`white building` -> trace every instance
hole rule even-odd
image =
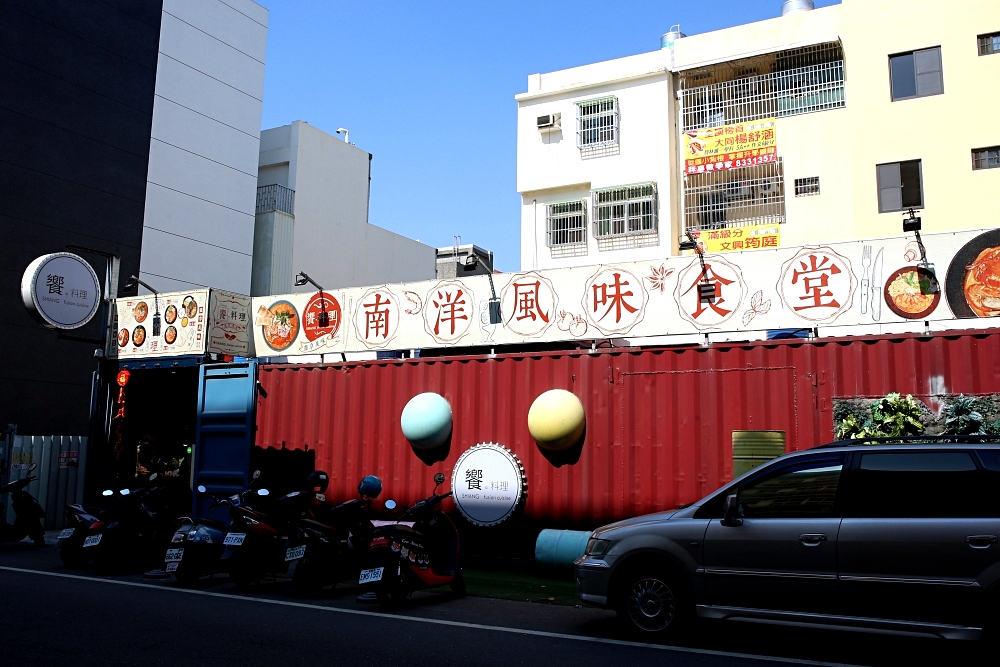
[[[261,132],[257,185],[256,232],[252,295],[277,294],[314,290],[310,284],[295,288],[293,276],[301,270],[327,289],[331,289],[431,279],[435,276],[435,248],[371,224],[368,220],[372,155],[303,121],[296,122]]]
[[[201,285],[249,294],[254,234],[254,215],[268,17],[268,10],[251,0],[163,0],[156,74],[141,251],[140,277],[160,291],[182,290]]]

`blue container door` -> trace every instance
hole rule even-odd
[[[194,465],[194,516],[214,518],[227,523],[228,514],[225,508],[209,509],[214,501],[211,496],[197,492],[198,485],[204,485],[208,493],[231,495],[245,489],[249,481],[249,465],[255,427],[254,413],[256,393],[256,361],[238,363],[205,365],[200,366],[196,442]]]

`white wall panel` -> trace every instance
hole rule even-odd
[[[157,98],[155,103],[151,137],[243,172],[255,178],[257,172],[259,139],[186,108],[164,98]]]
[[[269,25],[269,10],[262,5],[252,0],[219,0],[224,4],[249,17],[255,21],[266,27]]]
[[[156,84],[156,94],[256,137],[260,135],[261,103],[256,97],[240,91],[172,58],[160,57],[158,62]]]
[[[148,181],[153,183],[243,212],[254,215],[256,200],[256,177],[219,164],[153,139],[150,146]]]
[[[262,63],[265,62],[266,39],[267,27],[219,0],[163,0],[163,11],[205,32],[230,46]]]
[[[262,99],[264,64],[242,53],[196,28],[164,12],[161,25],[160,52],[191,66],[258,99]]]
[[[171,278],[181,281],[189,281],[193,284],[227,290],[249,295],[252,259],[250,255],[220,248],[197,241],[147,228],[143,233],[141,273],[150,277],[145,280],[161,291],[169,290],[163,279]]]
[[[252,253],[254,217],[240,212],[150,183],[147,189],[145,226],[246,253]]]

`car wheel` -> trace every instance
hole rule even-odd
[[[687,617],[684,600],[679,587],[671,577],[658,572],[641,572],[628,579],[619,596],[618,614],[631,630],[643,634],[673,633]]]

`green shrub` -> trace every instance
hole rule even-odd
[[[922,407],[921,403],[909,395],[904,398],[896,391],[873,403],[870,408],[870,416],[863,421],[854,414],[849,414],[839,422],[835,431],[838,439],[861,439],[885,437],[894,437],[923,434],[924,426],[921,421]]]
[[[991,424],[986,424],[983,414],[977,410],[979,401],[973,397],[967,397],[961,394],[946,403],[943,413],[945,423],[944,434],[951,435],[984,435]]]

